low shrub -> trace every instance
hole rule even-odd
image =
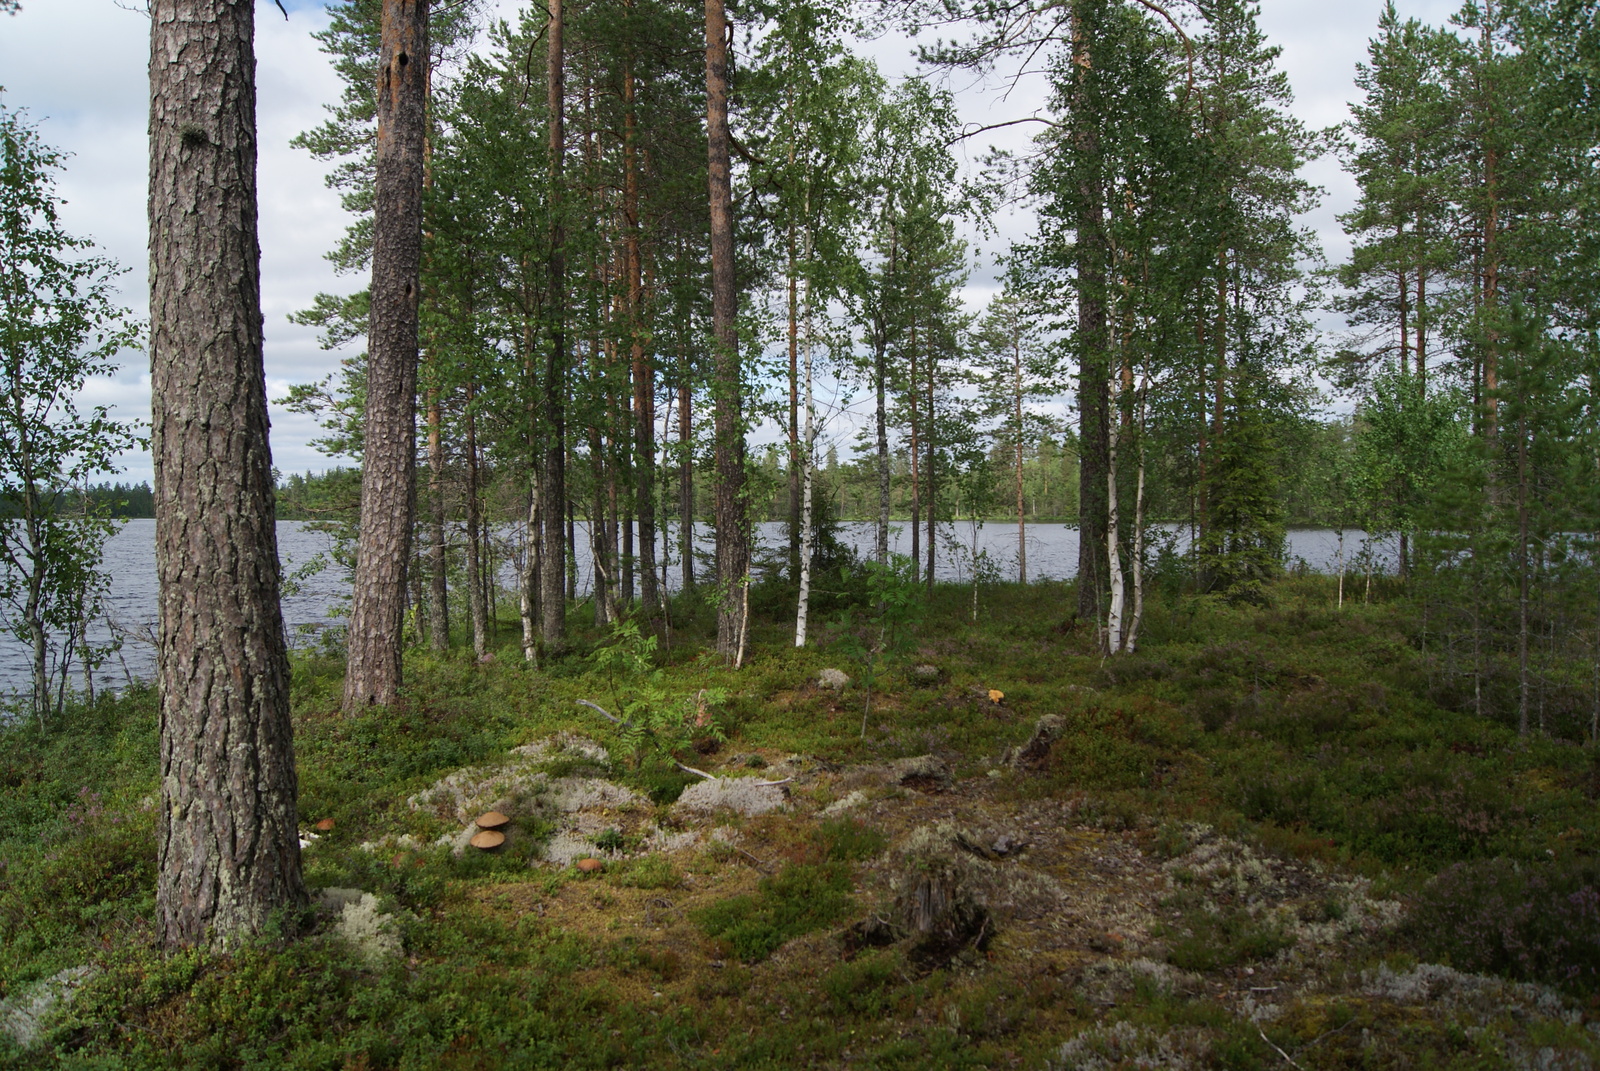
[[[852,910],[849,869],[840,863],[790,865],[774,876],[763,878],[756,893],[733,897],[697,911],[693,917],[707,935],[727,941],[734,955],[746,962],[759,962],[791,939],[840,921]]]
[[[1522,864],[1503,858],[1464,862],[1443,870],[1423,888],[1408,924],[1408,934],[1422,956],[1465,970],[1548,984],[1574,994],[1591,994],[1600,989],[1600,870],[1593,862]]]

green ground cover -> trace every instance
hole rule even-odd
[[[993,586],[972,621],[970,588],[937,589],[905,646],[882,663],[868,714],[854,651],[873,631],[870,607],[832,606],[813,648],[794,650],[776,612],[756,632],[745,669],[723,669],[706,650],[707,609],[675,603],[648,672],[623,675],[592,652],[611,636],[579,633],[571,651],[535,670],[520,662],[510,627],[495,662],[412,655],[405,707],[347,719],[338,714],[338,661],[306,654],[293,669],[302,822],[333,818],[335,828],[305,853],[309,883],[374,892],[402,938],[401,955],[369,964],[323,921],[298,938],[272,936],[225,954],[159,955],[152,947],[157,726],[153,693],[140,689],[74,711],[47,731],[22,721],[0,730],[0,1000],[15,1000],[64,967],[100,968],[41,1043],[25,1050],[0,1037],[0,1066],[96,1068],[935,1067],[1587,1067],[1600,1050],[1587,1024],[1600,1015],[1599,762],[1588,743],[1517,736],[1509,724],[1435,703],[1430,663],[1403,592],[1336,608],[1328,580],[1286,578],[1263,609],[1175,595],[1152,602],[1140,654],[1101,659],[1065,585]],[[502,853],[456,855],[432,843],[452,824],[405,800],[444,776],[565,730],[610,746],[609,777],[651,801],[593,839],[610,864],[599,875],[533,862],[551,828],[530,819]],[[669,804],[693,780],[576,702],[646,699],[660,707],[711,694],[720,734],[688,732],[679,758],[715,772],[799,770],[783,812],[703,820],[729,834],[671,854],[644,852],[640,821],[694,830]],[[1028,874],[1004,896],[990,892],[982,923],[938,954],[885,924],[926,865],[902,853],[914,828],[1010,829],[1031,845],[1019,864],[973,856],[984,875]],[[944,761],[946,784],[871,782],[858,772],[927,753]],[[1003,762],[1046,714],[1062,717],[1062,733],[1041,764]],[[838,693],[814,684],[821,668],[842,667],[858,682]],[[1027,907],[1040,882],[1058,891],[1049,911]],[[837,817],[822,812],[857,790],[868,802]]]

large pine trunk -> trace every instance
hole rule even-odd
[[[230,943],[263,930],[280,911],[297,912],[307,904],[298,844],[294,761],[265,389],[257,227],[253,4],[247,0],[155,0],[151,7],[149,218],[153,458],[158,579],[161,803],[158,809],[157,915],[161,938],[168,946]]]
[[[745,617],[748,558],[744,487],[744,433],[741,408],[741,387],[736,318],[737,298],[735,275],[728,98],[729,91],[727,38],[729,29],[724,0],[705,0],[709,196],[714,352],[715,528],[718,599],[718,652],[726,662],[739,662],[745,634]]]
[[[390,705],[397,699],[401,685],[406,578],[415,503],[415,403],[418,351],[418,312],[428,53],[428,0],[383,0],[377,102],[373,251],[360,526],[349,628],[344,707],[349,714],[369,705]]]

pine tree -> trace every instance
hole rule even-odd
[[[307,904],[300,863],[287,653],[279,599],[279,575],[262,347],[256,193],[256,141],[252,3],[215,0],[156,0],[151,9],[150,342],[159,596],[158,688],[161,708],[161,764],[156,905],[162,939],[166,945],[233,945]]]

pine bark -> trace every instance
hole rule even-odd
[[[634,428],[634,510],[638,526],[638,566],[642,609],[647,619],[659,613],[660,600],[657,588],[655,545],[656,541],[654,494],[655,456],[654,427],[655,372],[645,320],[645,290],[640,207],[640,155],[637,144],[636,81],[632,54],[628,55],[624,75],[624,126],[626,249]]]
[[[157,916],[161,938],[168,946],[229,944],[262,930],[280,912],[298,913],[308,903],[300,866],[294,760],[265,389],[257,223],[253,3],[215,0],[155,0],[151,7],[149,220],[153,455],[157,536],[161,796],[158,824]]]
[[[730,29],[723,0],[705,0],[709,196],[714,352],[715,527],[718,598],[718,652],[727,663],[738,661],[744,633],[748,561],[744,485],[744,436],[736,316],[737,312],[728,113],[728,38]]]
[[[1078,617],[1085,620],[1098,620],[1105,583],[1108,455],[1109,451],[1108,334],[1106,304],[1106,262],[1103,185],[1097,168],[1101,152],[1099,133],[1086,89],[1076,90],[1072,110],[1072,141],[1079,161],[1077,239],[1080,447],[1080,494],[1078,588]],[[1090,68],[1090,47],[1080,5],[1075,5],[1072,13],[1073,59],[1082,72]]]
[[[418,351],[418,309],[428,62],[428,0],[383,0],[377,98],[373,256],[360,526],[349,629],[344,708],[350,714],[370,705],[391,706],[398,698],[401,685],[406,578],[415,505],[415,418]]]
[[[560,649],[565,643],[566,578],[566,536],[563,525],[566,490],[565,396],[568,359],[565,319],[566,291],[565,231],[562,216],[565,146],[564,108],[565,92],[564,8],[562,0],[549,0],[547,83],[548,129],[553,223],[548,267],[549,289],[548,298],[555,322],[545,370],[543,423],[546,441],[539,475],[542,525],[540,536],[540,593],[541,637],[547,648]]]

